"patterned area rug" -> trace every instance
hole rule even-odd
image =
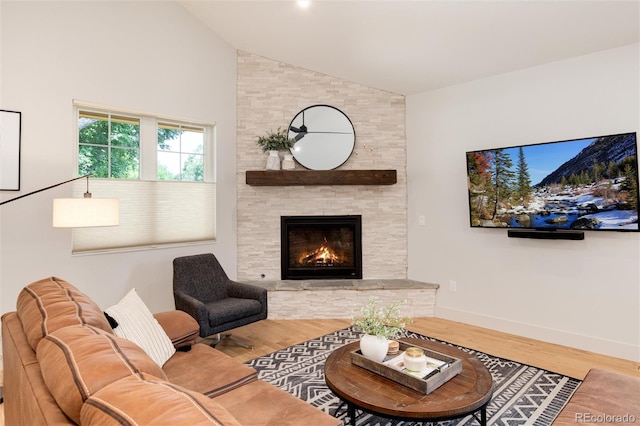
[[[557,415],[579,385],[581,381],[558,374],[462,347],[457,347],[478,357],[486,366],[492,374],[494,382],[494,394],[487,408],[487,419],[489,425],[549,425]],[[349,327],[270,354],[253,360],[247,363],[258,371],[258,377],[304,400],[346,423],[347,419],[346,405],[327,388],[324,379],[324,362],[330,353],[340,346],[359,340],[362,334]],[[428,424],[394,420],[369,414],[358,410],[356,415],[358,426],[406,426]],[[454,420],[435,423],[440,426],[459,425],[478,425],[477,421],[472,415]],[[438,340],[410,332],[407,337],[420,338],[434,341]]]

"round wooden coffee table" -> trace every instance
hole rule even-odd
[[[350,421],[355,425],[355,412],[356,408],[381,416],[404,420],[425,421],[436,421],[452,419],[472,414],[482,425],[486,425],[486,408],[492,396],[493,390],[493,382],[490,372],[477,358],[458,349],[438,342],[432,342],[422,339],[408,339],[400,339],[407,343],[421,346],[462,360],[462,371],[434,391],[426,395],[351,363],[350,353],[359,348],[359,342],[348,344],[336,350],[327,358],[324,371],[326,384],[336,395],[348,404]],[[476,415],[480,411],[480,418]]]

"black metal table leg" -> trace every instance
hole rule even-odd
[[[356,419],[355,415],[356,409],[355,405],[352,404],[344,400],[341,400],[340,405],[337,407],[336,412],[336,417],[344,404],[348,405],[347,406],[347,416],[349,419],[349,423],[345,422],[345,424],[350,424],[354,426],[355,426],[356,422]]]
[[[350,418],[350,424],[354,426],[356,426],[356,409],[355,405],[351,404],[352,403],[347,403],[348,407],[348,415]]]
[[[486,426],[487,424],[487,405],[484,406],[480,408],[480,417],[478,417],[477,412],[476,412],[470,415],[477,420],[480,424],[482,426]]]

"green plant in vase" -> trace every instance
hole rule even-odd
[[[411,318],[405,317],[400,314],[401,301],[397,301],[387,307],[382,307],[378,306],[377,299],[372,297],[365,306],[360,307],[357,313],[352,320],[352,324],[358,329],[365,333],[361,339],[360,346],[362,354],[366,357],[379,362],[383,360],[387,353],[389,340],[398,338],[406,333],[406,325],[412,322]]]
[[[293,146],[296,141],[288,137],[287,131],[280,128],[276,131],[270,130],[266,135],[258,137],[256,142],[261,147],[263,152],[269,152],[269,156],[267,160],[267,169],[272,170],[280,170],[280,162],[279,151],[283,150],[287,150]]]

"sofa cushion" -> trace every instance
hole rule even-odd
[[[257,380],[212,399],[221,405],[243,425],[282,426],[298,426],[302,425],[325,426],[341,426],[342,422],[308,403],[262,380]]]
[[[81,410],[80,416],[81,424],[100,425],[216,425],[240,425],[230,413],[218,404],[207,397],[153,377],[142,378],[135,376],[130,376],[110,384],[87,399]]]
[[[91,326],[69,326],[51,333],[41,340],[36,352],[44,380],[55,400],[68,417],[77,423],[80,419],[80,410],[85,400],[99,390],[121,378],[133,375],[143,378],[149,375],[167,380],[164,372],[145,352],[134,343]]]
[[[116,321],[118,325],[113,331],[118,336],[132,341],[139,345],[160,367],[175,353],[175,348],[166,333],[138,295],[134,287],[120,301],[120,302],[104,311]]]
[[[31,347],[35,350],[40,340],[48,334],[61,328],[73,325],[91,325],[108,332],[112,332],[101,308],[88,297],[64,280],[54,277],[49,277],[35,282],[25,287],[20,293],[17,300],[17,312],[26,334]]]
[[[189,352],[178,352],[162,367],[169,381],[175,384],[210,397],[217,396],[250,382],[257,380],[257,371],[237,360],[207,345],[198,343],[192,346]]]

